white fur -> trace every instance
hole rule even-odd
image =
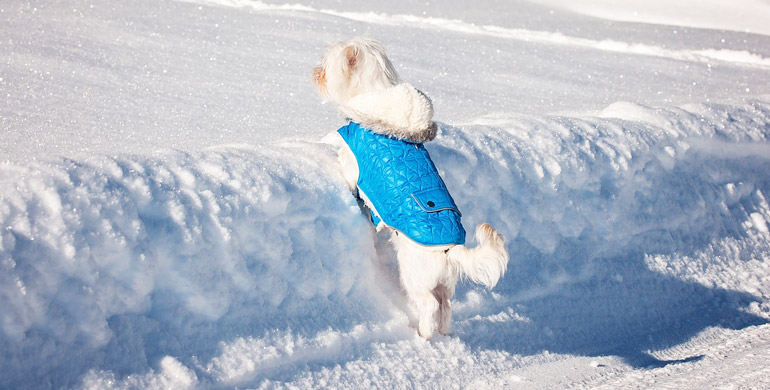
[[[341,113],[345,116],[367,128],[379,133],[414,142],[427,142],[436,137],[436,126],[433,120],[433,107],[429,98],[410,84],[402,83],[394,86],[369,91],[352,97],[339,107]]]
[[[482,284],[491,289],[495,286],[506,270],[508,261],[508,254],[502,237],[488,223],[477,226],[475,237],[478,245],[472,249],[461,245],[447,246],[424,246],[413,241],[403,234],[392,231],[391,240],[396,248],[402,286],[416,310],[418,318],[418,332],[421,336],[429,339],[436,329],[442,334],[448,334],[451,329],[451,302],[459,276],[465,276],[477,283]]]
[[[319,85],[319,91],[324,99],[332,101],[339,105],[343,105],[351,98],[368,91],[390,87],[398,83],[398,76],[393,66],[385,54],[384,49],[378,42],[365,38],[354,38],[348,41],[335,44],[328,47],[322,61],[321,69],[325,71],[325,85]]]
[[[429,98],[411,85],[399,82],[398,77],[382,46],[373,40],[362,38],[355,38],[329,47],[323,57],[322,66],[314,69],[315,84],[324,99],[335,102],[343,115],[378,133],[415,142],[428,142],[436,136],[436,126],[432,119],[433,107]],[[459,276],[464,276],[491,289],[505,273],[508,261],[508,253],[502,236],[488,224],[480,224],[475,231],[477,246],[473,248],[457,245],[426,246],[416,243],[400,232],[385,226],[391,232],[391,241],[397,253],[401,284],[416,312],[418,320],[417,330],[420,335],[429,339],[436,330],[443,334],[449,334],[451,325],[451,302]],[[343,141],[338,155],[343,176],[353,192],[357,192],[359,169],[355,157]],[[364,194],[360,194],[369,208],[374,209]]]

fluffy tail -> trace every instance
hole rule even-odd
[[[475,233],[476,240],[478,244],[473,248],[469,248],[460,245],[456,246],[449,250],[448,255],[449,260],[459,268],[462,274],[474,282],[485,286],[490,289],[493,288],[504,274],[506,270],[509,257],[503,237],[489,224],[485,223],[478,226]]]

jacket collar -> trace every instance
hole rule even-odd
[[[340,109],[341,113],[347,118],[376,133],[416,143],[426,142],[435,138],[437,130],[436,124],[432,121],[433,109],[430,99],[423,93],[410,84],[404,83],[392,87],[368,92],[356,96],[345,103]]]

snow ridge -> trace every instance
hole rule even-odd
[[[761,68],[766,69],[770,68],[770,58],[744,50],[714,49],[701,49],[675,50],[655,45],[619,41],[610,39],[598,40],[570,36],[556,32],[511,28],[489,25],[478,25],[460,20],[402,14],[389,14],[369,12],[351,12],[328,9],[320,9],[298,4],[273,4],[249,0],[177,0],[180,1],[250,9],[263,12],[276,11],[291,11],[317,13],[367,23],[390,26],[406,26],[437,29],[445,31],[538,43],[579,47],[615,53],[666,58],[680,61],[705,63],[722,62],[735,65]]]
[[[341,377],[340,388],[424,382],[409,367],[391,366],[394,375],[372,375],[390,356],[416,353],[458,375],[445,375],[465,387],[491,374],[494,367],[512,369],[526,365],[526,355],[550,351],[575,355],[613,354],[632,365],[648,362],[643,351],[676,345],[712,326],[738,328],[765,323],[770,317],[768,278],[770,251],[768,194],[770,190],[770,100],[757,99],[738,104],[704,104],[675,108],[656,108],[621,102],[609,106],[599,118],[488,116],[457,128],[443,123],[437,140],[427,145],[463,213],[466,226],[489,221],[508,238],[512,269],[492,295],[463,285],[458,293],[457,335],[436,346],[413,339],[398,293],[392,264],[375,254],[378,241],[337,171],[333,146],[322,143],[274,144],[269,148],[223,147],[192,154],[179,152],[148,156],[97,157],[82,161],[60,160],[24,167],[7,164],[0,169],[0,184],[7,189],[0,200],[0,284],[1,366],[6,368],[0,387],[160,388],[170,383],[192,387],[248,386],[319,383]],[[311,370],[302,374],[287,369],[286,361],[301,362]],[[51,383],[32,374],[43,369],[53,373]],[[50,342],[59,346],[47,358],[39,355]],[[433,348],[446,348],[452,353],[435,355]],[[741,270],[741,275],[724,275],[724,269]],[[705,264],[689,269],[692,258]]]

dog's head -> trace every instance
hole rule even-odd
[[[321,66],[313,68],[313,81],[319,93],[324,100],[333,102],[339,105],[343,105],[350,99],[362,93],[390,87],[398,84],[399,79],[381,44],[371,39],[359,37],[329,46],[322,57]]]

